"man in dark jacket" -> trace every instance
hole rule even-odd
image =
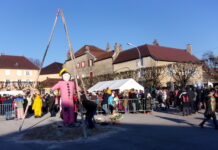
[[[188,88],[188,94],[190,105],[190,113],[195,113],[194,104],[195,93],[194,92],[192,88]]]
[[[83,107],[86,109],[86,120],[88,124],[88,128],[93,129],[91,128],[95,128],[95,125],[93,119],[95,118],[93,118],[96,113],[97,105],[96,103],[87,99],[85,94],[83,93],[85,92],[80,93],[82,94],[81,97]]]
[[[211,119],[209,118],[213,118],[213,121],[215,129],[218,129],[218,127],[216,119],[216,113],[215,115],[216,109],[216,101],[214,96],[215,90],[213,89],[211,89],[208,95],[208,97],[207,95],[205,99],[206,101],[206,109],[204,114],[205,118],[200,124],[199,126],[202,128],[203,128],[204,123],[209,120]]]
[[[108,112],[108,99],[110,95],[105,91],[107,90],[102,91],[104,92],[103,95],[102,100],[103,98],[102,102],[102,106],[103,114],[107,114]]]
[[[48,98],[49,98],[48,104],[49,108],[49,111],[51,115],[51,117],[55,117],[56,116],[55,107],[55,98],[53,93],[52,92]]]

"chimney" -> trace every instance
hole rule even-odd
[[[112,57],[113,57],[113,59],[114,61],[122,50],[122,45],[117,45],[119,44],[115,43],[114,48],[114,53]]]
[[[111,51],[110,46],[109,42],[108,44],[107,42],[106,51],[106,52],[110,52]]]
[[[187,44],[186,51],[190,54],[192,55],[192,44]]]
[[[119,51],[122,51],[123,49],[121,43],[119,46]]]
[[[119,46],[116,42],[114,46],[114,51],[117,52],[115,51],[119,51]]]
[[[153,41],[153,45],[159,46],[159,44],[157,40],[156,39]]]
[[[89,52],[90,49],[88,45],[86,45],[85,48],[86,52]]]

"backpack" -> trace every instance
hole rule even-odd
[[[183,95],[182,96],[182,100],[184,103],[189,102],[189,98],[187,94]]]

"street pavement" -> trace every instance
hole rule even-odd
[[[18,129],[22,121],[15,120],[11,120],[7,121],[0,119],[0,150],[39,150],[50,149],[54,150],[59,149],[69,150],[73,149],[96,150],[142,150],[140,149],[152,150],[218,150],[218,130],[214,130],[212,121],[205,124],[205,128],[201,128],[197,125],[203,120],[203,110],[199,113],[194,114],[190,116],[183,116],[181,114],[171,110],[172,111],[154,112],[150,114],[144,114],[140,113],[136,114],[127,114],[123,115],[123,119],[121,121],[121,125],[116,125],[112,126],[112,130],[110,132],[95,136],[96,137],[90,137],[87,139],[80,139],[72,141],[57,142],[39,141],[23,141],[18,138],[29,129],[34,127],[41,126],[52,123],[61,120],[58,117],[54,118],[49,117],[49,113],[41,118],[37,119],[33,117],[26,120],[24,124],[23,131],[19,134]],[[104,116],[99,115],[94,118],[104,118]]]

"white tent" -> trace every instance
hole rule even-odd
[[[133,79],[131,78],[127,79],[117,80],[105,81],[99,82],[87,90],[90,92],[102,91],[107,88],[109,87],[112,90],[118,90],[122,91],[130,89],[134,89],[132,88],[139,90],[143,90],[144,92],[144,87],[142,86]]]
[[[0,95],[5,95],[3,94],[7,95],[11,95],[15,96],[19,94],[24,95],[24,92],[21,90],[17,90],[19,91],[0,91]]]

